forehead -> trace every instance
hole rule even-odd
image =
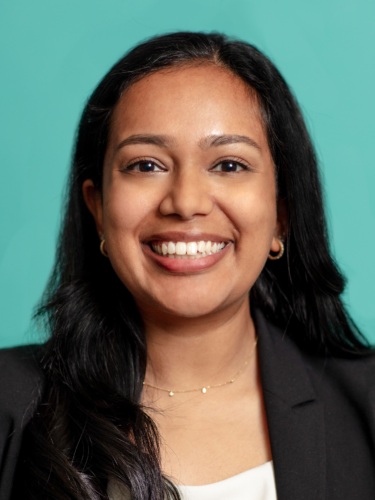
[[[193,130],[197,135],[208,133],[238,133],[246,129],[265,138],[265,133],[258,98],[255,91],[240,78],[224,67],[211,63],[202,63],[198,65],[186,65],[164,69],[146,76],[130,86],[123,94],[114,110],[111,125],[111,137],[128,133],[159,133],[162,127],[165,134],[191,133]]]

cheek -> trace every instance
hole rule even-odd
[[[227,209],[235,223],[238,230],[243,237],[239,239],[239,243],[247,244],[250,237],[254,240],[252,244],[259,248],[264,244],[266,248],[271,242],[276,228],[277,220],[276,194],[273,184],[269,184],[266,188],[254,190],[241,190],[233,200],[233,203],[227,205]]]
[[[103,210],[103,226],[107,240],[118,239],[130,232],[136,232],[142,222],[151,209],[150,205],[151,203],[150,197],[142,196],[136,190],[119,187],[108,191],[107,195],[104,199]]]
[[[112,266],[117,275],[127,288],[131,291],[134,285],[137,281],[136,277],[142,275],[142,262],[139,244],[140,240],[139,236],[144,222],[150,212],[149,200],[137,194],[136,190],[122,186],[108,190],[104,197],[103,210],[103,228],[105,236],[107,249]]]

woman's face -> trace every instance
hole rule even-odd
[[[98,230],[104,236],[109,257],[115,272],[133,295],[143,314],[160,314],[184,317],[198,317],[238,305],[248,300],[248,293],[263,268],[270,250],[278,251],[278,229],[274,167],[256,97],[242,81],[227,70],[212,64],[203,64],[162,70],[141,79],[124,93],[114,111],[105,158],[102,193],[97,193],[90,180],[85,182],[83,188],[86,201],[95,218]]]

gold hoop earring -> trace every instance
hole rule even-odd
[[[104,237],[102,237],[100,243],[100,252],[101,252],[103,256],[108,257],[108,255],[107,251],[105,247],[105,241]]]
[[[274,254],[269,253],[268,258],[271,260],[278,260],[283,256],[285,249],[285,247],[283,241],[280,239],[278,239],[278,240],[280,247],[278,253]]]

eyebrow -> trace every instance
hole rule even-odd
[[[232,134],[219,135],[213,134],[215,135],[210,135],[200,140],[198,144],[201,149],[207,149],[211,147],[240,143],[244,143],[259,150],[261,150],[260,146],[250,137],[242,135]],[[161,147],[171,147],[176,142],[170,136],[151,134],[136,134],[128,137],[123,140],[116,146],[115,150],[117,151],[125,146],[139,144],[149,144]]]
[[[261,149],[257,142],[251,138],[247,136],[234,134],[228,135],[211,135],[201,140],[199,144],[202,149],[206,149],[213,146],[220,146],[224,145],[240,143],[244,143],[249,145],[259,150]]]
[[[146,134],[136,134],[131,136],[130,136],[123,140],[117,145],[115,149],[117,151],[125,146],[137,144],[148,144],[155,145],[161,147],[167,147],[173,144],[172,138],[167,136],[162,135]]]

